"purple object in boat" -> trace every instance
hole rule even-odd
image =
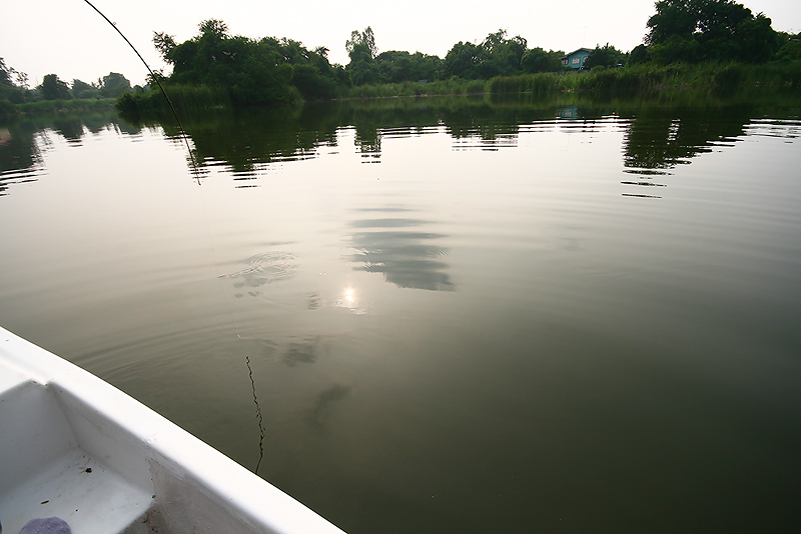
[[[51,517],[49,518],[40,518],[29,520],[22,529],[19,534],[71,534],[71,529],[65,521],[56,517]]]

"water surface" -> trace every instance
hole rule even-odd
[[[504,102],[485,99],[404,99],[313,105],[291,110],[187,117],[185,124],[197,170],[171,122],[134,125],[110,115],[17,122],[0,131],[0,325],[103,377],[352,533],[395,532],[714,532],[785,530],[796,523],[801,474],[801,197],[798,102],[778,96],[671,102]]]

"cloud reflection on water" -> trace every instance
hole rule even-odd
[[[394,284],[399,287],[439,291],[454,291],[454,285],[446,271],[448,264],[441,260],[447,253],[447,249],[431,243],[449,237],[444,234],[411,229],[427,227],[431,222],[418,219],[388,216],[379,218],[361,219],[352,222],[350,227],[361,230],[351,234],[352,247],[358,251],[349,257],[352,262],[362,264],[353,269],[374,273],[383,273],[386,281]],[[398,212],[390,210],[387,215]]]

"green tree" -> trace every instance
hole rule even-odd
[[[108,75],[103,77],[100,91],[103,96],[107,98],[117,98],[123,94],[131,92],[132,90],[130,83],[122,74],[111,72]]]
[[[663,44],[672,36],[687,38],[692,37],[697,28],[699,16],[695,7],[695,0],[658,0],[655,5],[657,12],[646,22],[650,32],[646,35],[646,42],[651,45]]]
[[[274,44],[286,63],[293,65],[293,76],[291,82],[298,90],[304,98],[313,99],[333,98],[339,96],[342,92],[342,81],[347,75],[341,67],[335,67],[330,64],[327,57],[328,49],[324,47],[319,47],[312,51],[304,47],[300,42],[284,38],[280,40],[274,40]]]
[[[423,54],[419,52],[412,54],[405,51],[388,51],[377,55],[376,60],[382,81],[392,83],[397,83],[405,81],[436,80],[442,79],[443,63],[439,57]]]
[[[351,48],[349,53],[350,61],[346,68],[351,78],[353,84],[357,86],[367,84],[375,84],[380,82],[381,78],[379,68],[368,44],[362,43],[356,43]]]
[[[3,58],[0,58],[0,91],[6,90],[15,86],[12,80],[14,69],[7,66],[6,65]]]
[[[100,90],[95,86],[77,79],[73,79],[72,86],[72,96],[77,99],[90,98],[96,98],[100,96]]]
[[[43,81],[39,88],[42,98],[46,100],[63,100],[72,99],[66,82],[60,80],[56,74],[48,74],[44,76]]]
[[[240,105],[289,101],[294,97],[290,82],[293,76],[293,68],[282,55],[279,41],[273,38],[264,38],[258,41],[240,36],[229,36],[227,24],[215,19],[208,19],[199,24],[200,33],[194,38],[176,45],[174,39],[163,33],[155,33],[153,39],[154,45],[162,54],[166,62],[172,64],[173,72],[166,82],[210,87],[227,94],[233,103]]]
[[[727,60],[753,62],[767,61],[773,58],[779,46],[778,36],[771,26],[771,20],[760,13],[754,16],[749,8],[730,0],[658,0],[655,5],[657,11],[647,22],[648,32],[645,42],[653,47],[653,55],[659,62],[679,58],[685,61],[704,60]],[[690,56],[681,56],[686,52],[695,52]]]
[[[2,57],[0,59],[0,100],[6,100],[15,104],[24,103],[27,91],[27,75],[12,68],[6,65]],[[19,85],[15,84],[15,78]]]
[[[592,50],[586,59],[584,65],[587,70],[597,66],[610,67],[616,66],[623,63],[625,59],[625,54],[607,43],[604,47],[596,46],[596,48]]]
[[[651,47],[650,54],[653,60],[660,64],[665,65],[680,62],[697,62],[702,58],[699,41],[691,36],[672,35],[663,43],[655,44]]]
[[[781,59],[801,59],[801,33],[794,36],[787,34],[784,35],[785,38],[783,43],[776,56]]]
[[[203,37],[212,37],[221,40],[228,37],[228,27],[224,22],[216,19],[209,19],[202,21],[198,26]]]
[[[455,76],[467,79],[475,79],[479,77],[479,65],[485,61],[487,57],[487,51],[483,48],[473,43],[460,41],[453,46],[446,55],[444,62],[445,73],[450,76]]]
[[[526,51],[521,58],[521,71],[528,73],[551,72],[558,72],[561,68],[561,64],[560,57],[564,55],[564,51],[550,51],[546,52],[544,49],[537,47]]]
[[[778,34],[771,28],[771,19],[760,13],[755,17],[743,20],[736,28],[740,59],[746,62],[753,63],[757,63],[767,61],[773,58],[777,53],[779,49],[779,43]]]
[[[490,33],[485,39],[480,46],[487,51],[488,57],[483,63],[479,70],[482,74],[481,78],[488,78],[498,74],[503,75],[511,75],[521,72],[521,61],[527,49],[527,41],[519,35],[509,39],[506,38],[506,31],[501,29],[494,33]]]
[[[641,44],[632,49],[628,57],[627,64],[628,66],[635,65],[645,63],[651,60],[650,53],[648,48],[645,44]]]
[[[453,46],[446,56],[444,62],[445,71],[448,75],[461,77],[467,79],[487,79],[499,75],[511,75],[520,73],[524,70],[522,61],[527,51],[527,41],[519,35],[512,38],[506,38],[506,31],[501,29],[494,33],[490,33],[479,45],[468,42],[460,42]]]
[[[346,68],[353,85],[376,84],[382,81],[380,72],[376,61],[377,49],[374,32],[369,25],[363,32],[354,30],[351,34],[351,38],[346,41],[345,46],[349,56],[350,61]]]
[[[162,32],[155,32],[152,40],[157,50],[165,57],[177,46],[173,36],[167,34]]]
[[[356,30],[352,31],[350,40],[346,40],[345,48],[349,55],[357,45],[364,45],[369,53],[370,57],[374,58],[377,54],[377,49],[374,32],[369,25],[363,32],[359,32]]]
[[[16,83],[19,88],[25,90],[28,88],[28,83],[29,79],[28,75],[24,72],[12,70],[16,79]]]

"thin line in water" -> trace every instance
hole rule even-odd
[[[249,356],[246,353],[246,363],[248,370],[248,374],[251,384],[253,399],[256,409],[256,416],[258,423],[259,432],[260,436],[259,441],[259,457],[255,469],[255,474],[258,474],[259,468],[264,456],[264,447],[265,431],[263,423],[263,418],[256,392],[256,388]]]

